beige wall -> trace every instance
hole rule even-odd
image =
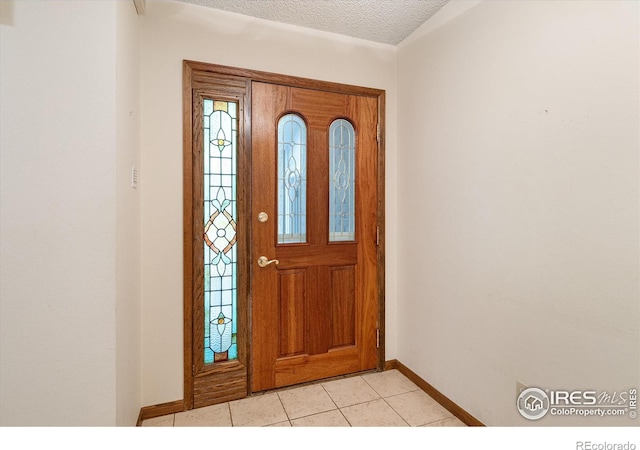
[[[639,288],[639,47],[638,3],[606,1],[486,1],[436,28],[429,23],[398,47],[398,192],[400,221],[398,227],[398,359],[487,425],[631,425],[629,418],[609,419],[545,418],[533,424],[520,417],[515,406],[516,382],[551,389],[588,389],[618,391],[640,385]]]
[[[115,131],[116,127],[115,92],[115,4],[104,2],[53,2],[10,2],[3,5],[3,18],[0,27],[0,110],[2,163],[1,168],[1,274],[0,357],[1,385],[0,422],[4,425],[115,425],[115,393],[116,329],[115,322],[116,268]]]
[[[136,423],[141,404],[140,355],[141,338],[140,295],[140,200],[138,190],[131,187],[131,168],[133,164],[139,169],[139,133],[140,121],[139,20],[133,1],[116,1],[116,8],[116,159],[116,344],[117,351],[116,362],[116,424],[120,426],[130,426]]]
[[[88,2],[66,1],[30,2],[4,0],[0,12],[0,145],[1,151],[0,302],[0,424],[4,426],[92,426],[134,425],[140,409],[140,380],[139,209],[137,193],[129,187],[130,164],[138,159],[139,74],[138,69],[137,16],[132,2]]]
[[[182,202],[182,61],[186,59],[384,89],[387,93],[387,186],[395,185],[395,48],[245,17],[182,3],[153,1],[147,4],[147,14],[141,18],[141,76],[142,90],[140,191],[142,196],[141,224],[142,228],[142,371],[143,405],[151,405],[183,398]],[[396,201],[387,197],[388,251],[387,305],[388,309],[388,356],[394,357],[395,338],[394,257],[395,251]]]

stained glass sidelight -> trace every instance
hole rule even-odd
[[[278,243],[306,243],[306,156],[307,132],[306,125],[300,116],[293,114],[287,114],[278,121],[278,239]]]
[[[337,119],[330,124],[329,148],[330,170],[330,181],[329,240],[333,242],[338,241],[355,241],[355,132],[352,124],[344,119]]]
[[[236,174],[237,142],[237,103],[204,99],[203,103],[204,167],[204,314],[205,318],[204,357],[205,364],[229,360],[237,359],[237,305],[237,247],[236,242],[237,204],[236,193],[237,179]]]

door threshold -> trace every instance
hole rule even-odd
[[[286,386],[277,388],[253,392],[248,395],[249,397],[254,396],[258,396],[263,395],[269,393],[275,393],[293,389],[302,387],[315,385],[332,381],[360,376],[373,373],[381,372],[385,369],[377,369],[371,369],[364,371],[357,372],[341,375],[305,382]]]

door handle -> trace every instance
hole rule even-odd
[[[267,260],[269,259],[265,256],[260,256],[257,261],[258,265],[262,268],[263,268],[273,263],[277,265],[279,264],[279,260],[277,259]]]

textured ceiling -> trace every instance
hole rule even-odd
[[[396,45],[410,34],[446,4],[450,0],[178,0],[186,3],[190,3],[283,23],[350,36],[375,42]]]

